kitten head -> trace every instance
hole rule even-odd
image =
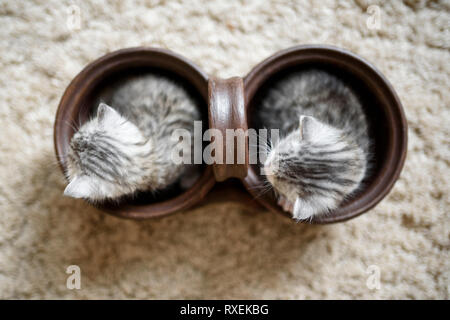
[[[343,131],[323,123],[310,116],[301,116],[299,129],[292,132],[284,138],[280,139],[279,143],[271,150],[264,164],[264,170],[267,178],[279,195],[280,201],[293,212],[293,217],[297,219],[306,219],[333,210],[349,195],[358,188],[365,174],[366,168],[366,156],[362,149]]]
[[[132,123],[124,118],[116,111],[104,103],[100,103],[96,117],[85,123],[74,135],[71,140],[67,160],[67,174],[70,181],[63,194],[77,198],[83,198],[93,201],[99,201],[108,198],[116,198],[134,192],[142,179],[142,175],[147,174],[143,161],[139,161],[151,148],[150,142],[144,138],[139,129]]]

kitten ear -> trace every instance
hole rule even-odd
[[[293,218],[299,220],[304,220],[309,218],[315,214],[315,211],[311,204],[306,201],[305,201],[299,197],[297,197],[297,198],[294,205],[293,212]]]
[[[92,188],[92,183],[90,182],[88,177],[75,177],[67,186],[64,191],[64,196],[69,196],[75,198],[89,198],[91,194]]]
[[[299,124],[300,134],[301,139],[309,141],[313,138],[315,129],[317,129],[320,125],[320,124],[314,117],[301,115]]]
[[[97,117],[99,122],[101,122],[105,121],[105,119],[111,116],[115,116],[119,114],[111,107],[105,103],[101,102],[98,107],[97,112]]]

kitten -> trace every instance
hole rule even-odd
[[[67,160],[67,174],[70,182],[64,191],[65,195],[97,202],[108,199],[115,199],[141,191],[155,191],[164,189],[174,184],[183,176],[191,185],[197,173],[192,171],[192,165],[176,164],[172,161],[172,151],[178,141],[171,139],[172,132],[177,129],[186,129],[193,133],[194,121],[201,119],[196,102],[180,85],[163,76],[150,75],[130,77],[124,82],[105,91],[112,107],[104,103],[99,104],[95,117],[83,124],[71,139]]]
[[[368,169],[369,153],[368,123],[360,102],[352,90],[336,77],[321,70],[310,70],[302,72],[294,72],[282,79],[267,91],[261,102],[261,106],[257,122],[269,129],[279,129],[281,138],[269,153],[263,167],[266,177],[278,195],[278,202],[285,210],[293,213],[293,218],[300,220],[307,219],[329,212],[337,208],[343,200],[350,196],[360,187]]]

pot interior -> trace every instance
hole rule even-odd
[[[71,137],[80,126],[93,116],[100,101],[110,103],[111,95],[111,88],[132,76],[151,73],[160,75],[168,78],[184,88],[197,104],[202,118],[203,131],[208,128],[207,90],[207,77],[193,65],[170,53],[144,48],[119,50],[95,61],[84,69],[72,82],[67,89],[60,103],[55,124],[55,144],[57,156],[64,172],[66,166],[63,155],[67,153]],[[190,189],[184,190],[177,185],[154,193],[150,192],[139,192],[130,196],[123,197],[117,201],[106,201],[95,205],[98,207],[119,216],[136,219],[162,215],[185,208],[199,201],[214,185],[212,170],[203,164],[198,164],[200,176]]]
[[[307,60],[291,61],[285,65],[278,63],[277,67],[271,68],[269,63],[255,73],[251,74],[251,79],[247,79],[251,94],[247,98],[247,116],[249,123],[249,128],[259,129],[264,128],[264,119],[258,120],[258,108],[268,89],[285,76],[293,72],[302,72],[313,68],[325,71],[336,76],[354,91],[361,103],[369,124],[369,136],[372,143],[370,169],[367,173],[360,189],[341,204],[339,208],[328,214],[314,218],[312,222],[325,223],[345,220],[366,211],[377,203],[387,192],[398,174],[399,170],[388,172],[387,168],[393,165],[401,169],[404,158],[404,151],[406,138],[400,134],[405,131],[401,107],[389,85],[366,65],[368,73],[349,63],[336,63],[336,60],[319,57],[315,58],[310,56]],[[266,192],[264,186],[267,182],[266,177],[261,174],[262,159],[259,159],[257,164],[250,164],[249,175],[245,182],[249,191],[267,207],[272,210],[290,216],[291,214],[282,210],[277,203],[276,196],[273,190]],[[399,153],[392,152],[395,148],[399,149]],[[381,191],[385,193],[380,199]]]

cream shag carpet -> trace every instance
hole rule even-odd
[[[0,4],[0,298],[150,298],[237,298],[306,299],[311,298],[362,299],[397,298],[449,298],[449,257],[450,61],[450,6],[448,1],[257,1],[58,1],[23,1],[3,0]],[[80,201],[61,196],[66,182],[55,162],[52,140],[53,121],[60,97],[72,78],[89,62],[110,51],[125,47],[142,45],[168,48],[192,60],[209,73],[223,77],[246,74],[253,66],[274,52],[294,45],[308,43],[326,43],[346,48],[366,58],[378,67],[394,85],[404,105],[409,125],[408,157],[401,177],[388,197],[372,211],[347,223],[323,226],[298,224],[268,212],[258,212],[239,203],[211,203],[166,218],[141,222],[120,220],[105,214]],[[66,286],[66,267],[77,264],[81,269],[81,290],[69,290]],[[380,20],[370,20],[369,5],[377,5]],[[379,270],[379,288],[374,287]]]

